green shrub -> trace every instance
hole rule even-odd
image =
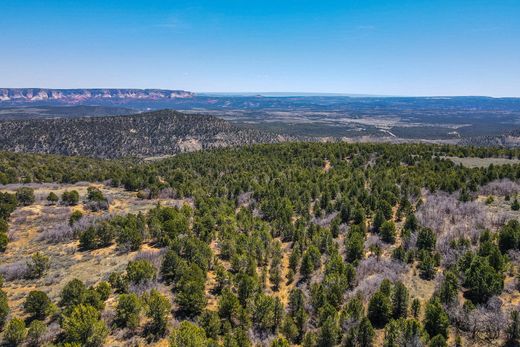
[[[127,293],[128,291],[128,287],[129,285],[127,276],[124,273],[120,272],[112,272],[109,276],[108,281],[110,284],[112,288],[114,288],[115,292],[120,293]]]
[[[53,192],[50,192],[47,197],[46,199],[49,203],[54,205],[55,204],[58,202],[59,202],[59,198],[57,194]]]
[[[148,260],[142,259],[129,262],[126,269],[127,275],[128,280],[132,283],[137,284],[144,283],[155,280],[157,271],[155,267]]]
[[[4,340],[8,345],[13,346],[18,346],[22,344],[25,339],[27,335],[26,326],[23,320],[15,317],[10,320],[6,327],[4,334]]]
[[[157,291],[158,290],[153,289],[149,294],[145,296],[144,301],[146,304],[146,315],[150,320],[149,324],[147,328],[148,332],[153,335],[159,337],[164,335],[166,331],[167,320],[167,316],[171,309],[171,304],[169,300],[164,296]]]
[[[69,225],[72,226],[83,217],[83,213],[81,211],[77,210],[74,210],[69,218]]]
[[[99,294],[102,301],[106,301],[109,297],[111,293],[112,289],[111,284],[105,281],[101,281],[96,285],[95,289]]]
[[[95,347],[102,346],[105,339],[108,334],[108,330],[104,322],[101,320],[99,311],[95,308],[89,305],[80,304],[73,307],[71,311],[63,317],[61,324],[65,337],[68,342],[81,344],[82,346],[89,347]]]
[[[8,302],[7,294],[2,290],[0,288],[0,330],[4,325],[6,321],[8,315],[10,311],[9,307]]]
[[[62,290],[60,296],[61,300],[60,301],[60,306],[65,307],[78,305],[84,302],[86,294],[87,289],[84,283],[78,279],[73,279],[66,284]]]
[[[31,258],[27,263],[27,278],[35,279],[43,277],[47,271],[50,267],[50,261],[48,257],[39,252],[33,254]]]
[[[9,240],[7,234],[3,232],[0,232],[0,252],[5,252],[6,248],[7,250],[7,246],[9,242]]]
[[[41,291],[31,291],[26,298],[23,307],[25,312],[30,315],[33,319],[44,320],[51,311],[52,307],[52,303],[46,293]]]
[[[73,191],[64,191],[61,198],[62,202],[64,205],[73,206],[78,204],[79,200],[79,193],[75,190],[71,190]]]
[[[25,187],[21,187],[16,190],[16,201],[17,199],[19,205],[24,206],[28,206],[34,203],[35,200],[34,191],[32,188]]]
[[[130,329],[136,329],[139,325],[140,314],[142,306],[141,301],[136,294],[132,293],[130,294],[121,294],[118,299],[118,302],[116,310],[116,323],[121,327],[126,327]]]
[[[36,347],[41,346],[43,342],[42,339],[47,329],[47,327],[44,322],[43,322],[39,320],[33,320],[30,324],[28,329],[27,340],[28,345],[32,347]]]
[[[187,321],[182,321],[178,327],[173,330],[170,339],[170,347],[204,347],[208,346],[208,340],[204,330],[195,324]]]

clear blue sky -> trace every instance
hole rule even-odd
[[[520,96],[520,0],[430,0],[377,1],[363,0],[328,1],[324,0],[209,1],[55,0],[3,0],[0,10],[0,87],[49,87],[54,88],[109,87],[162,88],[202,91],[273,91],[328,92],[398,95],[469,95]]]

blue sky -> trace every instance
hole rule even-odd
[[[0,87],[38,87],[61,88],[90,87],[122,87],[183,89],[195,91],[234,92],[288,91],[295,92],[332,92],[389,95],[467,95],[520,96],[520,0],[469,1],[421,0],[386,1],[380,0],[309,1],[303,0],[229,1],[134,1],[4,0],[0,10]]]

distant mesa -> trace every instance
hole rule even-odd
[[[116,100],[120,101],[147,100],[165,100],[194,97],[194,93],[188,91],[180,90],[144,89],[51,89],[29,88],[0,88],[0,102],[16,103],[39,102],[50,101],[61,102],[65,104],[73,104],[99,100]]]

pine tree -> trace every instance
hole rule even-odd
[[[408,313],[408,302],[409,298],[408,291],[404,284],[399,281],[394,284],[394,288],[392,300],[393,310],[393,319],[405,318]]]
[[[392,310],[391,303],[388,297],[380,291],[377,291],[372,297],[369,302],[368,309],[368,317],[371,323],[376,327],[382,327],[390,320]]]
[[[436,297],[427,304],[425,312],[424,325],[425,329],[431,337],[438,335],[442,335],[443,337],[447,337],[447,331],[449,324],[449,320],[448,316],[439,300]]]

